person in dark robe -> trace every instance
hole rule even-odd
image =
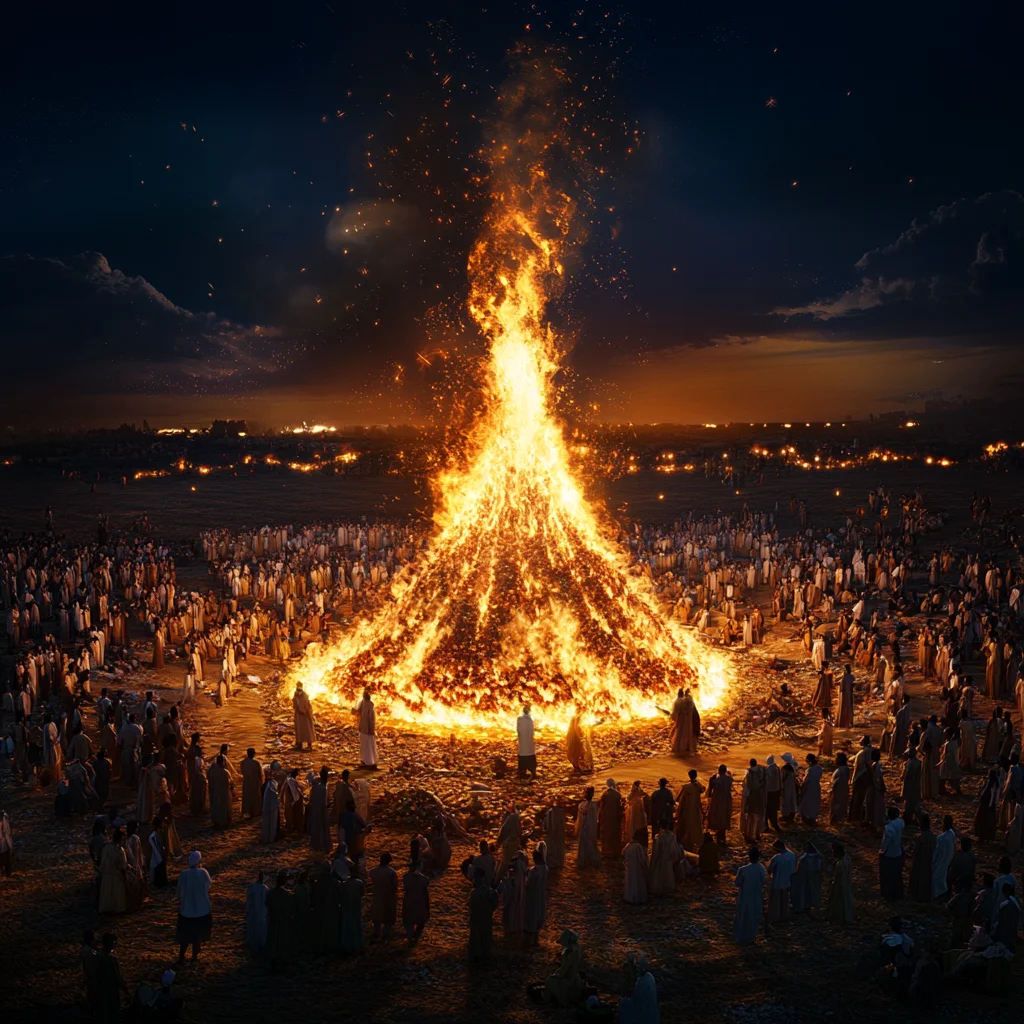
[[[120,1020],[121,1008],[120,995],[129,996],[129,991],[122,974],[118,960],[114,952],[115,936],[111,933],[105,933],[102,939],[102,950],[97,954],[96,969],[96,1003],[98,1011],[95,1018],[103,1022]]]
[[[908,887],[909,896],[917,902],[929,902],[933,899],[932,884],[932,868],[935,850],[935,834],[931,831],[929,814],[922,814],[919,819],[920,831],[914,843]]]
[[[419,869],[418,863],[413,863],[403,878],[403,891],[402,918],[408,941],[411,945],[418,941],[430,916],[429,880]]]
[[[218,755],[214,764],[210,766],[207,776],[209,790],[210,812],[211,821],[216,829],[226,829],[230,827],[232,820],[234,789],[222,755]]]
[[[728,772],[726,765],[720,764],[717,773],[711,776],[708,785],[708,797],[707,826],[709,831],[714,831],[718,845],[725,845],[727,831],[731,827],[732,811],[732,792],[733,778]]]
[[[671,822],[674,816],[675,800],[666,778],[661,778],[658,783],[658,787],[650,797],[651,821],[656,826],[661,826],[665,821]]]
[[[717,875],[721,872],[719,847],[711,832],[705,832],[703,839],[698,851],[698,862],[700,875]]]
[[[371,920],[373,927],[373,937],[387,940],[397,918],[399,879],[396,871],[391,867],[392,855],[386,852],[381,855],[379,865],[368,874],[372,887]]]
[[[602,855],[606,858],[612,859],[620,857],[622,853],[622,830],[623,802],[613,779],[608,779],[606,789],[599,801],[598,816],[598,827]]]
[[[903,772],[901,798],[904,802],[903,819],[908,824],[915,820],[921,805],[921,783],[923,766],[917,755],[917,748],[912,746],[909,750]]]
[[[266,899],[267,927],[265,954],[273,969],[278,970],[293,962],[295,958],[294,908],[295,896],[287,890],[288,873],[285,869],[278,872],[275,888],[269,892]]]
[[[240,762],[240,772],[242,779],[241,815],[251,818],[261,817],[262,809],[261,790],[264,774],[262,765],[256,759],[256,752],[254,748],[248,748],[246,758]]]
[[[980,793],[978,807],[974,822],[974,833],[978,840],[987,842],[994,841],[996,837],[1000,799],[999,773],[996,769],[992,769]]]
[[[324,765],[320,771],[318,780],[313,784],[310,794],[306,817],[311,849],[316,852],[327,854],[332,848],[330,823],[328,813],[328,797],[327,782],[330,770]]]
[[[283,807],[282,817],[285,831],[294,834],[302,834],[305,830],[305,799],[298,779],[299,769],[292,769],[284,781],[281,792]]]
[[[879,856],[879,881],[881,894],[884,899],[892,901],[902,899],[903,895],[903,878],[902,874],[904,857],[902,840],[905,823],[896,807],[890,807],[887,812],[887,823],[883,832]]]
[[[1016,948],[1020,922],[1020,907],[1016,898],[1013,885],[1009,883],[1004,883],[1001,888],[1001,901],[997,911],[995,927],[992,932],[992,937],[994,942],[1003,944],[1013,954]]]
[[[96,755],[93,763],[94,783],[94,789],[101,806],[107,802],[111,781],[111,764],[104,749],[100,748]]]
[[[341,896],[341,882],[334,874],[331,861],[325,858],[311,873],[311,898],[313,925],[317,952],[325,954],[340,952]]]
[[[308,870],[304,869],[299,872],[293,893],[294,899],[293,908],[294,912],[293,929],[297,954],[307,954],[316,952],[317,940],[312,907],[312,886],[310,882]]]
[[[356,875],[351,875],[342,883],[341,902],[341,942],[342,950],[347,953],[361,953],[364,948],[364,932],[362,914],[362,904],[364,892],[364,881]]]
[[[949,867],[948,878],[951,889],[959,882],[963,883],[969,893],[973,891],[976,872],[976,857],[973,847],[973,839],[969,836],[961,836],[960,841],[960,848],[954,855]]]
[[[486,875],[482,868],[476,867],[474,871],[474,887],[469,899],[470,927],[468,955],[471,963],[485,964],[489,961],[493,937],[493,916],[498,903],[498,894],[492,886],[487,884]]]
[[[864,821],[868,812],[867,801],[874,782],[871,768],[872,764],[873,747],[869,736],[864,736],[860,743],[860,750],[855,759],[853,770],[853,783],[852,792],[848,815],[849,821]]]
[[[895,715],[894,731],[892,740],[891,753],[893,757],[901,757],[906,752],[910,733],[911,719],[910,696],[904,695],[902,705]]]

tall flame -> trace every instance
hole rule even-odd
[[[325,649],[312,644],[290,681],[289,694],[300,679],[312,697],[350,705],[369,686],[383,716],[416,726],[466,730],[509,725],[524,700],[534,705],[539,727],[564,727],[576,709],[616,722],[655,717],[680,686],[691,686],[702,711],[719,706],[729,685],[726,663],[660,610],[650,580],[635,568],[614,539],[612,524],[587,500],[573,474],[561,426],[550,407],[559,360],[557,339],[545,312],[561,287],[577,221],[574,200],[549,177],[551,154],[558,142],[557,107],[521,76],[501,97],[507,123],[519,122],[517,137],[495,138],[489,154],[493,203],[469,259],[470,312],[489,343],[484,412],[472,433],[468,466],[441,475],[434,534],[420,560],[394,578],[389,602]]]

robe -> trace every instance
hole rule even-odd
[[[654,839],[650,861],[648,889],[651,894],[657,896],[668,896],[674,892],[676,884],[676,870],[681,858],[678,840],[672,831],[664,830],[657,834]]]
[[[364,698],[358,707],[359,723],[360,758],[363,765],[374,767],[377,763],[377,754],[375,732],[376,719],[374,706],[371,700]]]
[[[596,801],[584,801],[579,803],[576,821],[577,843],[577,868],[599,867],[601,863],[601,858],[597,843],[598,825],[598,811]]]
[[[498,893],[489,885],[477,883],[469,898],[470,916],[469,945],[469,959],[473,962],[488,962],[491,952],[493,936],[493,915],[498,903]]]
[[[564,865],[565,843],[565,829],[566,819],[564,807],[555,806],[547,810],[544,818],[545,840],[547,847],[545,862],[549,868],[560,868]]]
[[[296,747],[308,743],[311,747],[315,742],[315,724],[310,699],[304,690],[297,690],[293,696],[294,726]]]
[[[825,908],[825,917],[831,924],[848,924],[853,922],[853,915],[852,860],[848,853],[835,862],[832,884]]]
[[[265,953],[272,965],[281,965],[291,963],[295,958],[294,904],[295,896],[286,889],[278,886],[266,895],[266,936]]]
[[[264,844],[270,844],[276,841],[280,834],[281,829],[280,822],[280,805],[278,791],[278,783],[272,778],[267,784],[263,797],[261,821],[261,832],[260,841]]]
[[[327,789],[323,781],[318,778],[313,784],[306,813],[307,829],[310,836],[310,844],[313,851],[328,853],[331,848],[331,832],[328,812]]]
[[[793,912],[800,912],[822,907],[822,854],[815,852],[803,852],[797,859],[797,866],[791,881],[791,898]]]
[[[702,795],[706,787],[697,780],[685,784],[679,791],[676,822],[676,836],[683,848],[692,851],[698,850],[703,837]]]
[[[269,891],[267,886],[261,881],[256,881],[246,886],[246,938],[249,949],[253,956],[259,956],[265,949],[267,938],[267,903]]]
[[[708,782],[709,800],[707,818],[707,825],[709,830],[717,832],[727,832],[731,825],[732,813],[732,801],[731,790],[733,782],[732,776],[715,774]]]
[[[654,977],[645,970],[637,978],[630,996],[624,997],[619,1003],[618,1024],[660,1024],[660,1013],[658,1005],[657,987]]]
[[[933,898],[941,896],[948,891],[947,880],[947,875],[955,852],[956,842],[955,832],[951,828],[936,835],[933,855],[932,870],[932,894]]]
[[[536,935],[541,929],[546,919],[548,866],[544,863],[536,863],[528,871],[525,883],[525,890],[523,912],[523,931],[531,935]]]
[[[616,789],[607,788],[599,800],[599,827],[601,842],[601,852],[605,858],[618,858],[622,853],[622,819],[623,815],[622,798]]]
[[[230,778],[226,769],[215,762],[209,769],[207,773],[211,820],[215,828],[224,829],[230,827],[232,820],[233,788]]]
[[[904,816],[915,816],[921,804],[921,793],[922,763],[916,756],[907,760],[904,766],[901,795],[904,805]]]
[[[364,947],[364,932],[362,916],[362,902],[364,891],[364,882],[359,877],[350,877],[343,882],[341,896],[341,947],[344,952],[353,953],[363,952]]]
[[[396,923],[398,902],[398,874],[390,865],[381,865],[369,872],[369,878],[372,885],[372,895],[370,915],[372,923],[390,928]]]
[[[583,963],[582,951],[577,942],[572,942],[562,948],[558,972],[547,977],[545,985],[545,1001],[555,1003],[563,1008],[571,1008],[581,1003],[585,994],[585,984],[581,974]]]
[[[918,902],[930,902],[932,898],[932,868],[935,854],[936,836],[929,830],[921,832],[915,840],[908,885],[908,896]]]
[[[820,815],[821,793],[820,781],[822,773],[822,769],[820,765],[815,764],[808,767],[801,788],[799,811],[801,817],[805,822],[815,819]]]
[[[763,894],[767,873],[764,865],[759,862],[745,865],[738,869],[734,883],[737,888],[736,912],[734,921],[733,938],[736,943],[746,945],[754,943],[762,924],[764,908],[764,899]]]
[[[637,904],[647,902],[648,896],[647,887],[648,857],[646,847],[635,841],[627,845],[624,852],[625,868],[623,891],[624,900],[628,903]]]
[[[254,758],[247,757],[240,762],[240,770],[242,781],[241,814],[253,818],[258,817],[261,812],[261,789],[264,775],[263,768],[259,761]]]
[[[98,877],[99,885],[98,912],[119,914],[125,912],[128,907],[127,859],[123,848],[115,842],[109,842],[104,845],[100,856]]]
[[[403,890],[402,917],[403,925],[407,930],[418,926],[422,928],[429,921],[430,915],[429,885],[428,880],[420,871],[410,870],[403,878]]]
[[[671,752],[676,755],[687,756],[696,752],[699,732],[699,719],[693,699],[687,694],[675,700],[671,714]]]

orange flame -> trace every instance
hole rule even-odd
[[[551,405],[560,352],[545,309],[563,285],[576,211],[572,198],[552,185],[545,164],[554,137],[544,133],[554,116],[531,100],[531,126],[516,141],[497,140],[491,153],[492,206],[469,259],[469,310],[489,343],[485,412],[472,432],[468,466],[441,475],[434,535],[419,561],[395,577],[389,602],[325,649],[312,644],[284,690],[289,696],[299,680],[314,698],[352,706],[369,686],[384,717],[423,728],[467,730],[510,726],[523,701],[533,704],[539,729],[564,728],[576,710],[616,722],[655,717],[674,700],[676,687],[691,686],[702,711],[721,705],[729,684],[727,663],[661,610],[651,584],[614,540],[612,524],[587,500],[572,473],[567,445]],[[528,99],[524,84],[502,96],[508,114],[520,112]]]

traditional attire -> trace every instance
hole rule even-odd
[[[360,759],[362,764],[369,767],[376,767],[377,761],[376,736],[376,718],[374,705],[370,697],[364,697],[358,706],[359,726]]]
[[[592,800],[583,800],[578,806],[576,822],[577,844],[577,864],[578,868],[599,867],[601,863],[601,856],[597,844],[598,822],[598,810],[596,802]]]
[[[278,782],[272,778],[267,784],[264,793],[262,807],[261,834],[261,843],[268,844],[275,842],[280,834],[280,810],[278,790]]]
[[[622,853],[622,820],[623,814],[622,799],[615,786],[614,780],[608,780],[608,785],[599,802],[599,828],[601,840],[601,852],[605,858],[618,858]]]
[[[754,943],[763,919],[763,892],[767,873],[765,867],[758,861],[740,867],[735,878],[735,884],[738,890],[733,934],[734,942],[745,945]]]
[[[626,902],[635,904],[647,902],[648,895],[647,888],[648,857],[646,847],[635,840],[627,845],[624,852],[625,866],[623,897]]]
[[[853,922],[853,915],[852,861],[849,854],[845,854],[837,860],[834,869],[832,886],[825,907],[825,917],[831,924],[848,924]]]

